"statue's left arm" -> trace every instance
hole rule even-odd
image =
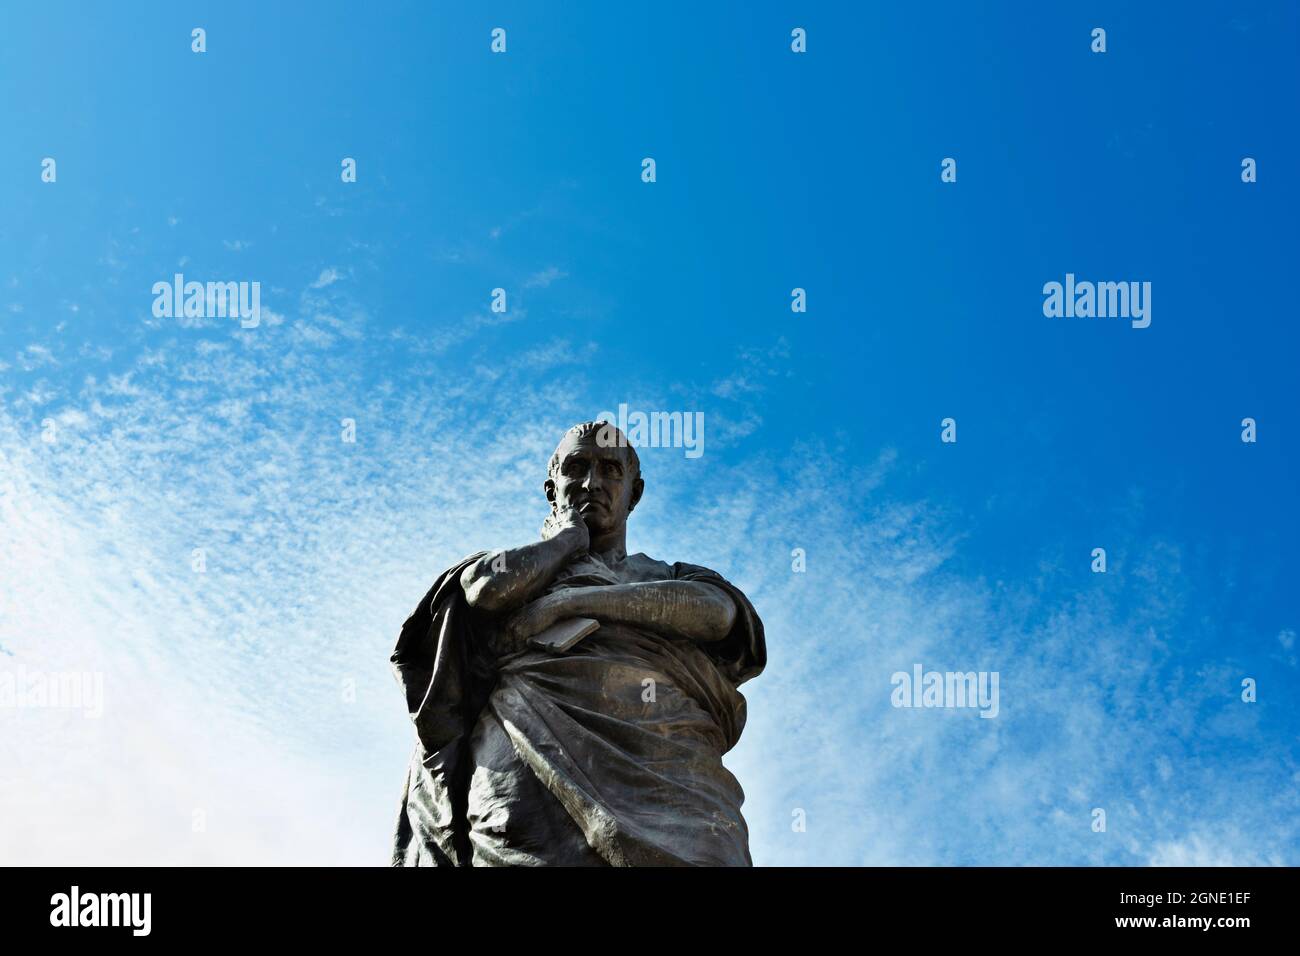
[[[659,633],[706,642],[721,641],[731,632],[738,611],[732,598],[719,587],[701,581],[663,580],[613,585],[568,588],[547,595],[524,607],[509,620],[506,626],[511,638],[521,643],[560,620],[575,617],[590,617],[603,621],[627,624]]]

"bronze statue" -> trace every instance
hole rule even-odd
[[[472,555],[442,574],[404,625],[392,658],[417,734],[395,838],[393,865],[749,865],[748,832],[740,810],[744,794],[721,758],[739,739],[745,720],[745,700],[736,687],[761,672],[767,659],[762,624],[746,596],[716,573],[698,566],[626,554],[626,520],[644,492],[638,456],[615,425],[590,421],[568,430],[551,460],[544,491],[551,507],[539,541],[513,549]]]

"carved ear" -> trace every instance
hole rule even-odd
[[[640,500],[644,490],[644,481],[639,476],[635,481],[633,487],[628,509],[628,514],[630,515]]]
[[[540,531],[542,540],[550,540],[559,530],[556,519],[556,487],[554,481],[548,478],[544,483],[543,487],[547,499],[550,504],[550,513],[546,515]]]

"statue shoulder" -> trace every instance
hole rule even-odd
[[[673,565],[650,557],[644,553],[628,554],[621,566],[622,576],[625,580],[635,581],[673,580]]]

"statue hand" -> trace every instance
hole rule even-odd
[[[504,625],[504,632],[509,642],[516,647],[522,647],[530,638],[546,629],[565,617],[572,616],[572,612],[565,610],[562,591],[536,599],[517,611],[508,618]]]
[[[567,506],[563,506],[547,517],[543,527],[543,539],[548,540],[565,531],[572,530],[578,543],[576,551],[580,552],[588,549],[590,541],[589,531],[584,520],[579,512],[574,508]]]

